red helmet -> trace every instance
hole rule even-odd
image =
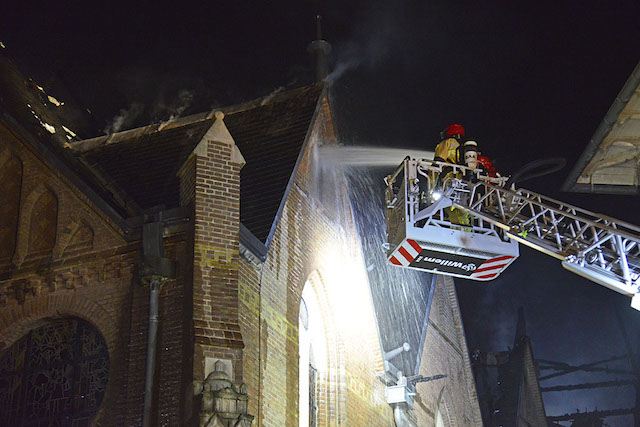
[[[465,136],[465,132],[464,129],[462,125],[457,123],[453,123],[453,124],[448,125],[443,132],[445,137],[449,137],[457,134],[461,136]]]

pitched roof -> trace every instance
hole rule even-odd
[[[500,398],[496,401],[496,406],[499,410],[495,419],[499,425],[517,425],[519,420],[524,420],[533,425],[546,425],[546,415],[538,381],[531,342],[528,336],[522,336],[514,348],[509,354],[509,360],[499,368],[498,382],[499,381]]]
[[[0,104],[4,111],[8,113],[35,137],[62,145],[67,141],[67,134],[71,139],[73,135],[65,131],[56,111],[56,107],[50,100],[44,89],[31,80],[24,77],[14,62],[0,52]],[[50,98],[57,103],[56,98]]]
[[[521,419],[532,425],[547,425],[543,400],[541,394],[531,341],[526,334],[525,318],[522,307],[518,312],[518,318],[513,348],[508,351],[483,353],[477,352],[474,356],[474,373],[476,380],[479,401],[482,411],[485,424],[490,425],[518,425]]]
[[[640,63],[638,63],[596,130],[581,156],[562,186],[565,191],[619,194],[638,194],[640,185],[638,179],[640,151]]]
[[[224,121],[246,161],[241,173],[240,222],[263,243],[267,243],[271,230],[284,197],[308,133],[313,123],[320,98],[325,87],[324,83],[309,86],[278,93],[246,103],[221,109],[226,114]],[[171,208],[179,205],[179,183],[176,173],[213,123],[213,114],[197,114],[171,122],[78,142],[74,146],[91,164],[112,180],[144,209],[160,205]]]
[[[89,168],[73,154],[71,150],[64,148],[68,140],[72,140],[75,134],[64,126],[56,110],[61,104],[54,98],[46,94],[44,89],[31,80],[24,77],[13,62],[0,53],[0,119],[10,130],[33,148],[42,158],[59,171],[91,200],[124,229],[128,228],[123,218],[131,208],[119,195],[103,186],[101,177]]]

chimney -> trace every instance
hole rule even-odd
[[[314,55],[315,67],[316,81],[321,81],[325,80],[328,74],[328,69],[327,58],[332,49],[330,44],[322,38],[321,23],[321,16],[316,14],[316,40],[312,41],[308,46],[308,51]]]

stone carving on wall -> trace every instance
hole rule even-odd
[[[24,303],[28,296],[32,297],[36,296],[36,288],[32,282],[22,279],[24,280],[18,280],[12,283],[12,284],[9,288],[11,293],[13,293],[13,297],[17,300],[19,304],[24,304]]]
[[[195,395],[200,397],[200,427],[248,427],[252,425],[254,417],[248,414],[248,402],[247,387],[244,383],[239,386],[234,385],[229,379],[229,377],[224,371],[224,366],[220,360],[215,365],[213,370],[203,382],[197,381],[194,383]]]
[[[94,232],[90,225],[78,217],[74,217],[62,230],[60,234],[59,240],[54,250],[54,259],[58,259],[64,255],[70,255],[84,249],[91,249],[93,245]]]
[[[67,291],[89,286],[93,286],[113,279],[117,280],[124,276],[129,278],[133,273],[133,266],[125,260],[107,263],[103,260],[97,260],[90,263],[67,268],[62,271],[52,271],[47,264],[36,270],[35,274],[27,278],[17,277],[4,283],[0,288],[0,307],[16,302],[22,304],[31,298],[46,294],[52,294],[58,291]]]

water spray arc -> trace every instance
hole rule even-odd
[[[351,205],[365,263],[364,267],[374,307],[375,320],[383,358],[384,371],[377,374],[386,389],[387,401],[393,409],[397,425],[408,426],[413,425],[411,412],[415,390],[415,380],[418,372],[425,336],[425,331],[434,282],[432,276],[395,268],[386,261],[383,249],[385,238],[385,221],[382,189],[376,182],[377,166],[384,166],[386,171],[406,151],[399,149],[374,148],[350,147],[318,147],[319,164],[328,169],[343,169],[347,178]],[[427,157],[432,153],[419,152]]]

